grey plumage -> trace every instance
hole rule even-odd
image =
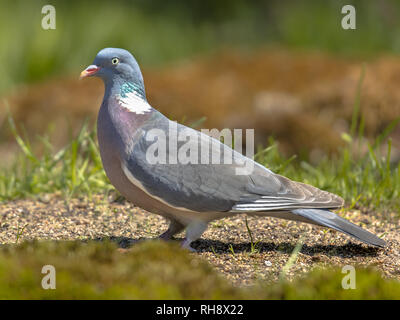
[[[374,246],[383,247],[385,246],[385,242],[373,234],[354,224],[346,220],[327,210],[315,209],[298,209],[291,211],[295,214],[303,217],[310,220],[313,223],[321,226],[328,227],[347,234],[361,241]]]
[[[95,75],[101,77],[105,84],[105,93],[98,117],[98,136],[101,156],[106,173],[113,185],[129,200],[147,210],[164,216],[171,221],[170,228],[160,237],[167,239],[186,228],[186,238],[182,246],[189,248],[191,242],[200,237],[210,221],[235,214],[249,213],[300,221],[327,227],[343,232],[367,244],[383,247],[385,243],[376,236],[329,211],[343,206],[343,199],[336,195],[299,182],[295,182],[274,173],[250,159],[233,150],[229,149],[218,140],[200,132],[179,124],[175,124],[147,103],[143,80],[138,64],[130,53],[121,49],[106,48],[100,51],[92,64],[82,73],[82,77]],[[157,143],[164,143],[166,156],[176,155],[183,146],[192,151],[206,145],[209,151],[204,160],[204,153],[198,152],[195,157],[198,161],[186,163],[170,163],[150,163],[147,152],[154,142],[148,135],[153,129],[164,134],[157,136]],[[221,158],[227,150],[231,152],[232,163],[212,164],[211,157],[216,155]],[[254,168],[252,172],[246,175],[236,175],[236,171],[243,163],[251,164]],[[176,135],[170,133],[170,127],[176,125]],[[197,138],[185,140],[181,136]]]

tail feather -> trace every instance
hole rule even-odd
[[[381,247],[385,247],[386,244],[384,240],[356,225],[340,217],[332,212],[328,210],[318,209],[296,209],[291,211],[294,214],[312,221],[319,225],[331,228],[349,235],[367,244],[374,246]]]

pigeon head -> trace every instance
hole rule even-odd
[[[106,48],[99,51],[92,64],[82,71],[80,78],[92,77],[93,76],[100,77],[104,82],[106,86],[117,84],[117,85],[121,85],[125,83],[131,83],[140,88],[144,91],[144,84],[142,75],[138,64],[132,54],[126,50],[118,48]]]

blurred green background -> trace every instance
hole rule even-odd
[[[382,51],[396,53],[400,52],[400,2],[395,0],[327,0],[279,1],[211,0],[181,1],[175,0],[95,1],[1,1],[0,6],[0,93],[17,84],[37,81],[56,75],[74,74],[102,48],[112,46],[125,48],[133,52],[143,66],[153,66],[218,50],[222,47],[250,50],[267,44],[282,46],[292,49],[314,49],[349,55],[368,56]],[[353,4],[357,11],[357,29],[347,31],[340,28],[341,8],[346,4]],[[56,8],[57,30],[44,31],[41,27],[41,7],[50,3]]]
[[[191,122],[207,116],[205,127],[253,127],[258,131],[258,144],[267,145],[269,134],[282,141],[286,154],[297,153],[304,157],[323,142],[316,138],[325,135],[328,141],[322,151],[328,153],[340,146],[340,134],[348,129],[352,116],[352,109],[363,62],[373,62],[383,55],[396,56],[400,50],[400,2],[396,0],[325,0],[282,1],[272,0],[173,1],[150,0],[122,1],[24,1],[0,2],[0,141],[10,141],[10,135],[4,131],[6,102],[10,105],[17,124],[24,125],[30,135],[41,134],[48,124],[57,122],[52,114],[62,114],[61,119],[68,119],[77,133],[84,117],[94,118],[99,104],[95,98],[102,95],[86,83],[71,82],[93,59],[98,51],[105,47],[121,47],[133,52],[144,72],[149,101],[170,117],[179,120],[187,117]],[[400,112],[400,98],[392,91],[384,92],[374,85],[382,83],[382,89],[398,83],[399,60],[390,61],[383,65],[368,67],[366,71],[367,93],[365,100],[370,104],[361,106],[366,114],[366,133],[370,138],[378,135]],[[302,115],[309,112],[312,116],[307,119],[291,120],[279,129],[256,111],[263,109],[272,99],[276,110],[283,110],[295,100]],[[356,9],[356,30],[345,30],[341,27],[342,7],[352,3]],[[42,6],[52,4],[56,10],[56,30],[42,30]],[[317,134],[305,133],[301,140],[296,140],[303,125]],[[27,85],[47,82],[48,86],[26,89]],[[48,112],[49,118],[43,127],[39,115]],[[334,134],[320,131],[327,127],[338,128]],[[323,117],[335,119],[336,124],[332,121],[320,121]],[[372,91],[386,96],[368,96]],[[288,132],[283,127],[294,127],[293,132]],[[309,145],[309,140],[316,140],[315,145]],[[56,84],[54,79],[66,79]],[[375,117],[377,107],[381,117]],[[202,100],[198,93],[209,98]],[[289,136],[294,140],[285,142]],[[56,94],[58,99],[50,100]]]

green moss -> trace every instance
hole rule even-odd
[[[235,290],[214,271],[210,265],[187,253],[174,244],[160,243],[156,241],[142,243],[125,252],[120,252],[113,243],[105,242],[101,243],[63,242],[41,242],[25,243],[19,246],[8,246],[2,249],[0,255],[0,298],[35,299],[47,298],[52,299],[84,299],[88,298],[107,299],[113,298],[122,299],[172,299],[239,298],[244,296]],[[43,265],[53,265],[56,269],[56,290],[44,290],[41,286],[41,281],[44,276],[41,272]]]
[[[356,290],[344,290],[341,285],[344,274],[335,269],[317,269],[307,275],[292,282],[283,281],[273,285],[258,284],[248,288],[233,287],[206,262],[179,248],[176,244],[153,241],[144,242],[134,246],[129,250],[121,252],[114,243],[108,242],[27,242],[20,245],[5,246],[0,249],[0,299],[397,299],[400,295],[400,284],[396,281],[383,280],[380,274],[373,270],[356,268]],[[43,265],[53,265],[56,270],[56,290],[44,290],[40,284],[45,275],[41,273]]]
[[[400,282],[393,280],[384,280],[380,273],[371,269],[360,267],[355,267],[356,272],[355,289],[343,289],[342,285],[342,281],[346,274],[342,273],[340,269],[323,269],[319,268],[293,282],[283,282],[272,287],[267,296],[272,299],[358,299],[399,299],[400,295]]]

